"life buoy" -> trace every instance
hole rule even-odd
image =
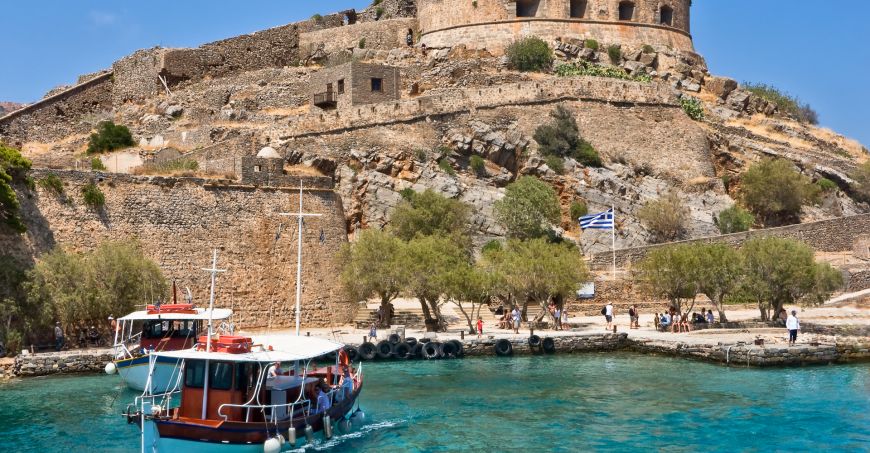
[[[553,338],[549,337],[545,337],[541,343],[543,351],[547,353],[554,353],[556,350],[555,342]]]
[[[494,347],[495,353],[499,356],[508,356],[512,355],[512,345],[510,341],[506,339],[500,339],[495,343]]]

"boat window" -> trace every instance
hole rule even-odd
[[[168,330],[168,321],[163,321],[156,320],[152,321],[146,321],[143,325],[143,329],[142,334],[143,338],[162,338]]]
[[[184,338],[189,337],[193,337],[195,334],[195,330],[193,329],[193,325],[194,321],[190,320],[180,320],[176,321],[173,321],[173,328],[172,337],[180,337]]]
[[[254,363],[238,363],[236,369],[236,389],[243,391],[247,390],[253,386],[256,380],[254,374]]]
[[[211,389],[222,390],[229,390],[232,388],[233,374],[233,364],[230,362],[215,362],[210,365],[210,373],[209,386]]]
[[[185,364],[185,387],[203,388],[205,362],[200,360],[188,360]]]

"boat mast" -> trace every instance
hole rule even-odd
[[[302,181],[300,178],[299,193],[299,209],[298,213],[278,213],[282,216],[296,216],[298,219],[297,256],[297,267],[296,290],[296,297],[295,314],[296,320],[295,324],[296,336],[300,336],[301,308],[301,285],[302,255],[302,239],[303,217],[318,217],[323,214],[303,213],[303,190]]]
[[[209,307],[208,326],[206,348],[206,352],[210,352],[210,348],[213,332],[213,314],[215,294],[215,285],[217,273],[225,272],[225,270],[221,270],[216,267],[218,251],[214,248],[213,253],[213,261],[211,269],[201,269],[211,273],[211,281]],[[207,415],[208,391],[210,370],[209,369],[209,360],[206,358],[205,363],[203,393],[202,412],[202,419],[205,420]]]

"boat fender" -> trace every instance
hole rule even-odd
[[[391,357],[393,352],[393,344],[386,340],[381,341],[377,344],[376,351],[377,358],[382,359],[386,359]]]
[[[314,439],[314,434],[313,429],[311,425],[306,425],[304,430],[305,432],[305,436],[308,443],[313,443]]]
[[[162,409],[163,408],[159,405],[155,405],[157,404],[151,406],[151,412],[152,416],[157,416],[161,413]]]
[[[529,337],[528,342],[529,346],[534,349],[535,348],[537,348],[541,346],[541,339],[538,335],[534,335],[534,334]]]
[[[374,344],[370,342],[365,342],[359,347],[359,351],[361,359],[368,361],[374,359],[376,355],[376,348]]]
[[[500,339],[495,343],[494,347],[495,353],[499,356],[508,356],[512,355],[512,345],[510,341],[506,339]]]
[[[116,365],[112,362],[108,362],[105,366],[104,370],[106,374],[111,375],[112,375],[116,373],[117,369]]]
[[[324,415],[323,420],[323,427],[324,437],[328,440],[332,438],[333,432],[333,428],[330,416],[328,415]]]
[[[395,344],[399,343],[401,341],[401,337],[397,334],[394,333],[389,335],[388,340],[390,343]]]
[[[425,344],[417,342],[413,347],[411,356],[414,358],[423,358],[423,349],[424,345]]]
[[[361,410],[358,409],[352,416],[351,418],[351,422],[356,425],[360,426],[364,424],[365,422],[365,417],[366,419],[365,413]]]
[[[441,354],[441,347],[440,343],[436,342],[428,342],[423,345],[422,352],[423,357],[427,359],[437,359]]]
[[[414,337],[407,337],[405,340],[406,343],[413,348],[418,342],[418,340]]]
[[[349,363],[356,360],[359,356],[359,351],[356,347],[349,345],[345,346],[344,350],[348,359],[348,363]]]
[[[346,419],[342,419],[338,424],[339,428],[342,432],[346,434],[350,433],[352,429],[352,422]]]
[[[263,449],[264,453],[279,453],[281,449],[281,445],[279,439],[275,437],[266,440],[263,445]]]
[[[555,342],[553,338],[549,337],[545,337],[541,343],[543,351],[547,353],[554,353],[556,350]]]
[[[441,345],[441,356],[445,358],[454,358],[456,355],[456,349],[455,344],[451,341],[447,341]]]
[[[464,346],[462,342],[458,340],[454,339],[455,340],[450,340],[450,343],[453,343],[456,350],[456,357],[462,357],[464,354]]]
[[[396,358],[403,359],[407,359],[412,357],[412,348],[405,342],[400,342],[394,346],[393,351]]]
[[[291,446],[295,448],[297,441],[296,427],[291,427],[288,429],[287,436],[287,441]]]

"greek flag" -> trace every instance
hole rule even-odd
[[[608,211],[596,214],[584,216],[579,219],[581,228],[582,230],[591,229],[614,229],[614,213],[613,209],[608,210]]]

